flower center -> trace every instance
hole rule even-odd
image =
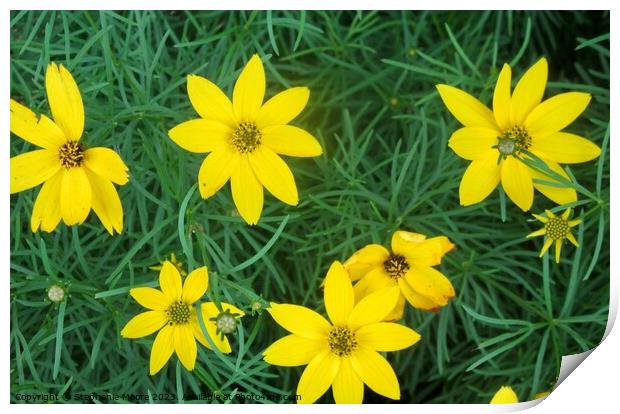
[[[498,137],[498,143],[497,148],[503,156],[511,155],[527,149],[531,146],[531,137],[525,128],[519,126],[515,126],[508,130],[504,131],[504,133]]]
[[[409,264],[404,256],[396,254],[391,254],[388,258],[384,263],[384,269],[391,278],[396,280],[405,275],[405,274],[410,268]]]
[[[557,215],[556,217],[550,219],[545,225],[546,232],[547,236],[553,240],[565,239],[570,231],[570,227],[567,221]]]
[[[339,356],[348,356],[356,349],[358,344],[354,333],[349,328],[345,327],[333,327],[328,336],[328,344],[330,348],[333,353]]]
[[[238,124],[237,128],[233,133],[231,139],[232,144],[240,153],[249,153],[255,150],[261,143],[262,134],[254,122],[243,122]]]
[[[59,148],[59,156],[61,165],[65,168],[68,169],[81,166],[83,162],[84,156],[84,146],[80,142],[71,140],[68,141]]]
[[[230,313],[226,312],[222,312],[217,316],[216,321],[216,326],[219,331],[225,334],[230,334],[234,332],[236,328],[237,322],[234,316]]]
[[[167,313],[169,320],[169,324],[185,324],[189,322],[190,316],[190,307],[186,304],[179,301],[179,302],[173,304],[168,308]]]

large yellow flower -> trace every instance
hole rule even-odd
[[[354,281],[359,280],[354,287],[356,303],[368,294],[386,287],[399,286],[401,293],[397,305],[385,320],[397,320],[402,317],[405,303],[405,299],[415,308],[426,310],[435,310],[447,304],[449,299],[455,296],[454,288],[448,278],[440,272],[432,267],[440,264],[443,256],[455,247],[446,236],[427,238],[421,234],[402,231],[397,231],[392,235],[391,246],[391,252],[379,244],[371,244],[357,251],[344,264]]]
[[[185,369],[193,370],[197,354],[196,340],[206,347],[212,349],[200,325],[194,304],[204,295],[208,288],[208,272],[206,267],[201,267],[191,272],[183,284],[178,269],[167,260],[162,266],[159,276],[161,291],[150,287],[132,288],[129,293],[137,302],[149,310],[139,314],[130,320],[122,330],[121,335],[126,338],[141,338],[160,330],[153,343],[150,360],[150,375],[155,375],[166,363],[175,351]],[[222,353],[231,353],[231,347],[225,334],[234,333],[237,321],[245,313],[233,305],[222,302],[218,308],[214,302],[205,302],[200,305],[203,321],[210,339]]]
[[[79,89],[69,71],[63,66],[50,63],[47,68],[45,78],[47,97],[54,121],[43,115],[37,116],[28,108],[11,99],[10,106],[10,131],[26,141],[42,148],[13,157],[10,161],[10,194],[30,189],[44,183],[35,201],[31,217],[31,231],[36,232],[39,228],[51,233],[62,219],[67,226],[84,223],[92,207],[109,234],[123,231],[123,211],[121,202],[113,183],[123,185],[128,182],[127,167],[117,153],[110,149],[101,147],[88,148],[80,141],[84,126],[84,110]]]
[[[460,203],[465,206],[481,202],[495,189],[500,181],[507,196],[524,211],[529,210],[533,202],[534,188],[556,203],[563,204],[576,201],[577,197],[576,191],[571,188],[534,183],[533,179],[555,182],[557,181],[530,167],[519,159],[528,158],[527,151],[543,160],[550,169],[569,179],[561,164],[579,163],[591,160],[599,156],[600,148],[589,140],[574,134],[560,131],[572,123],[586,108],[591,98],[588,93],[574,92],[562,93],[541,102],[547,81],[548,68],[546,59],[542,58],[522,76],[511,95],[511,67],[505,63],[496,82],[493,100],[493,112],[477,99],[462,90],[446,85],[436,85],[440,95],[448,110],[465,126],[452,134],[448,145],[461,157],[472,161],[463,176],[459,189]]]
[[[195,153],[210,153],[203,162],[198,173],[199,192],[204,199],[212,196],[230,180],[233,199],[240,215],[248,224],[256,224],[260,217],[263,205],[263,186],[275,197],[289,205],[298,205],[298,192],[291,170],[278,154],[299,157],[313,157],[322,154],[322,147],[312,135],[300,128],[286,124],[293,120],[305,107],[309,97],[308,87],[293,87],[276,95],[263,104],[266,83],[263,65],[258,55],[254,55],[242,71],[234,86],[232,102],[215,84],[200,76],[188,75],[187,82],[189,99],[201,118],[191,120],[180,124],[169,131],[170,138],[181,147]]]
[[[379,352],[397,351],[408,347],[420,340],[419,334],[405,326],[389,322],[381,322],[396,304],[399,294],[397,288],[387,288],[371,294],[354,305],[354,295],[350,277],[340,262],[334,262],[328,272],[325,282],[324,297],[325,307],[331,323],[314,311],[298,305],[272,303],[268,311],[277,323],[291,333],[275,342],[263,352],[264,360],[272,365],[289,366],[307,365],[300,379],[296,394],[300,396],[299,403],[313,403],[325,393],[331,385],[335,403],[362,403],[365,383],[377,393],[392,399],[400,399],[400,390],[398,380],[391,366]]]

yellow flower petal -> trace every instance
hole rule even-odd
[[[197,113],[204,119],[218,121],[232,128],[236,127],[237,123],[231,102],[227,96],[221,90],[221,89],[210,81],[198,75],[187,75],[187,88],[190,101]]]
[[[595,144],[587,139],[571,133],[558,132],[541,138],[536,138],[532,140],[532,148],[544,155],[544,158],[551,159],[559,163],[567,164],[576,163],[580,163],[592,160],[598,157],[602,150]]]
[[[511,69],[508,64],[504,64],[499,74],[494,91],[493,102],[493,113],[497,124],[501,130],[507,130],[511,125],[510,119],[511,111]]]
[[[475,204],[485,199],[498,185],[500,178],[500,170],[501,162],[498,166],[498,159],[499,155],[498,151],[493,149],[488,151],[482,158],[472,161],[466,170],[461,181],[459,189],[460,205],[467,206]]]
[[[300,114],[307,104],[310,92],[308,88],[304,87],[294,87],[279,93],[270,99],[261,107],[256,120],[256,124],[260,130],[270,126],[287,124]]]
[[[391,248],[394,253],[399,254],[404,256],[413,248],[426,240],[426,236],[422,234],[416,233],[400,230],[393,232],[391,240]]]
[[[489,149],[498,144],[498,130],[481,127],[465,127],[457,130],[453,133],[449,141],[449,146],[458,156],[467,160],[475,160],[485,156]]]
[[[177,268],[173,264],[168,261],[165,261],[162,266],[159,276],[159,283],[163,293],[169,301],[180,301],[182,294],[182,284],[181,277]]]
[[[577,201],[577,195],[576,190],[572,188],[551,186],[552,185],[539,184],[534,181],[534,188],[554,202],[560,205]],[[569,179],[568,175],[560,165],[553,161],[547,159],[543,159],[549,168],[566,178]],[[533,179],[542,180],[548,182],[555,182],[559,184],[559,182],[543,173],[533,169],[529,169]]]
[[[281,366],[298,366],[307,364],[317,355],[327,349],[327,341],[324,339],[310,339],[295,335],[288,335],[276,341],[272,344],[263,352],[264,360],[269,364]]]
[[[202,198],[206,199],[212,196],[223,187],[237,168],[239,164],[240,156],[238,152],[227,149],[219,151],[215,151],[208,155],[201,165],[198,175],[199,190]]]
[[[192,271],[185,280],[182,289],[182,301],[187,304],[192,304],[202,297],[208,289],[208,285],[209,279],[207,267],[203,266]]]
[[[121,331],[121,335],[126,338],[140,338],[149,335],[158,330],[169,321],[165,312],[157,310],[152,310],[150,311],[144,312],[137,315],[130,320]]]
[[[42,149],[24,153],[11,158],[10,161],[10,193],[12,194],[30,189],[49,179],[57,173],[61,167],[57,152],[53,150]]]
[[[255,122],[262,105],[264,97],[266,85],[265,74],[261,58],[255,53],[241,72],[235,84],[233,92],[233,108],[238,122]]]
[[[384,321],[389,322],[394,322],[399,320],[403,318],[405,305],[405,298],[403,294],[401,294],[394,309],[387,315],[385,316]],[[397,284],[396,281],[395,284]]]
[[[329,322],[318,313],[303,306],[288,304],[281,304],[271,303],[271,305],[267,310],[276,322],[285,329],[290,332],[299,336],[317,339],[322,338],[326,338],[331,328]]]
[[[429,298],[424,296],[419,293],[407,282],[405,278],[401,278],[398,280],[398,284],[401,290],[402,294],[405,298],[414,308],[429,311],[435,310],[440,307],[440,304],[435,302]]]
[[[139,304],[148,309],[155,310],[165,310],[170,306],[170,302],[161,291],[150,287],[139,287],[130,289],[129,293]]]
[[[563,244],[563,239],[557,239],[555,243],[555,259],[556,263],[559,263],[560,262],[561,252]]]
[[[359,346],[351,356],[352,367],[362,380],[365,383],[375,392],[386,397],[396,400],[400,399],[400,390],[398,380],[394,371],[386,359],[375,351],[363,346]]]
[[[35,233],[40,227],[43,231],[50,232],[56,228],[61,218],[60,195],[60,190],[64,171],[58,171],[54,176],[45,181],[38,194],[33,207],[31,218],[31,230]]]
[[[229,146],[229,139],[232,134],[232,129],[228,126],[218,121],[203,119],[194,119],[177,125],[168,132],[169,137],[179,146],[188,151],[196,153],[205,153],[224,149]]]
[[[381,322],[373,324],[366,325],[357,330],[355,334],[359,344],[379,352],[398,351],[409,347],[418,342],[421,338],[420,334],[409,328],[399,324],[387,322]]]
[[[553,239],[549,238],[546,238],[544,243],[541,249],[541,251],[539,255],[539,257],[541,257],[545,254],[552,244],[553,243]]]
[[[340,358],[327,349],[313,358],[303,372],[298,385],[296,394],[300,396],[300,399],[296,401],[300,404],[312,404],[325,393],[332,383],[339,370],[340,364]]]
[[[123,227],[123,209],[122,204],[115,187],[109,180],[92,172],[87,168],[83,168],[86,174],[92,189],[92,196],[91,203],[93,209],[108,232],[113,235],[115,231],[121,234]]]
[[[349,358],[342,358],[339,370],[332,384],[332,390],[334,399],[337,404],[361,404],[363,400],[364,390],[364,383],[353,369]]]
[[[174,326],[164,326],[157,335],[153,343],[150,358],[150,375],[154,375],[160,371],[170,358],[174,350]]]
[[[108,148],[100,147],[91,148],[84,151],[84,165],[93,172],[117,184],[122,185],[126,184],[128,180],[127,167],[119,155],[114,151]]]
[[[201,308],[204,316],[208,319],[217,317],[221,312],[218,308],[214,302],[206,302],[201,304]],[[224,302],[220,302],[220,306],[223,312],[228,311],[232,314],[237,314],[240,318],[246,314],[242,310],[231,304]]]
[[[507,196],[520,208],[524,211],[528,211],[532,207],[534,190],[530,168],[521,161],[513,157],[509,156],[503,162],[501,172],[501,178],[502,186]]]
[[[241,155],[239,161],[238,167],[233,171],[231,177],[231,187],[233,200],[240,215],[248,224],[253,225],[257,224],[261,214],[263,206],[263,187],[253,171],[248,159],[247,155]]]
[[[348,271],[353,281],[358,280],[364,276],[373,268],[377,266],[382,266],[389,256],[389,252],[383,246],[376,244],[370,244],[355,252],[344,264],[345,269]]]
[[[525,237],[528,238],[546,235],[546,227],[545,229],[544,227],[529,234]]]
[[[482,127],[499,130],[494,118],[493,112],[489,109],[477,99],[471,95],[457,88],[447,85],[435,85],[440,96],[447,108],[460,123],[468,127]]]
[[[354,294],[350,278],[347,272],[340,262],[334,261],[328,270],[325,282],[324,295],[324,301],[326,310],[332,324],[341,326],[346,324],[349,316],[353,308],[354,302]]]
[[[562,214],[561,217],[563,220],[567,220],[571,213],[571,208],[567,208]]]
[[[421,266],[416,265],[406,273],[404,277],[409,285],[418,293],[430,299],[440,306],[445,306],[451,298],[455,297],[455,291],[449,279],[439,271],[431,267]]]
[[[317,139],[305,130],[291,125],[280,125],[268,127],[262,130],[262,143],[277,153],[283,155],[299,157],[313,157],[321,155],[323,151],[321,146]]]
[[[38,116],[27,107],[12,99],[10,101],[10,131],[26,141],[37,146],[47,149],[56,149],[64,144],[66,140],[63,131],[52,121],[44,115]]]
[[[298,192],[292,172],[285,162],[274,152],[266,146],[261,146],[248,155],[249,162],[256,177],[265,188],[274,196],[285,203],[294,206],[298,204]]]
[[[534,108],[525,121],[525,126],[531,136],[535,138],[540,138],[557,132],[569,125],[585,110],[591,99],[591,95],[586,93],[576,92],[569,92],[557,95],[544,101]]]
[[[68,139],[78,141],[81,137],[84,126],[84,110],[81,96],[77,85],[71,74],[62,64],[58,66],[54,63],[50,63],[47,68],[45,78],[47,97],[52,114],[55,122],[63,131],[65,135]]]
[[[411,246],[404,250],[401,254],[407,258],[409,262],[419,264],[417,265],[432,266],[439,265],[444,255],[454,248],[454,244],[445,236],[439,236],[427,239],[420,243]]]
[[[350,314],[348,324],[349,328],[354,330],[362,326],[382,321],[394,308],[397,304],[400,293],[400,289],[395,286],[391,286],[377,291],[370,294],[359,301],[354,307]]]
[[[395,281],[384,271],[382,264],[373,268],[363,277],[358,281],[354,287],[355,302],[359,302],[364,297],[371,293],[386,287],[391,287],[396,285]]]
[[[182,364],[188,371],[192,371],[194,369],[197,353],[197,348],[193,333],[189,324],[181,324],[174,326],[175,330],[174,335],[174,347],[177,355]]]
[[[542,58],[528,69],[518,82],[513,92],[511,104],[511,125],[522,125],[526,118],[541,101],[544,94],[548,73],[548,65],[545,58]]]
[[[489,404],[510,404],[519,403],[518,398],[516,394],[512,388],[508,386],[502,386],[495,394],[491,400]]]
[[[67,225],[81,224],[87,217],[90,211],[92,204],[92,190],[90,182],[84,168],[79,167],[75,167],[64,171],[61,186],[61,198],[60,202],[63,220]]]

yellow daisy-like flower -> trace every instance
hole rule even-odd
[[[10,106],[10,131],[27,142],[42,148],[13,157],[10,161],[10,194],[30,189],[44,183],[35,201],[31,217],[31,229],[34,233],[40,228],[47,232],[54,231],[61,219],[68,226],[84,223],[92,207],[109,234],[123,231],[123,211],[121,201],[113,184],[124,185],[128,182],[127,167],[117,153],[110,149],[101,147],[88,148],[80,141],[84,126],[84,109],[79,89],[70,72],[63,66],[50,63],[47,68],[45,78],[46,90],[53,121],[44,115],[37,116],[28,108],[11,99]]]
[[[536,214],[532,215],[538,220],[544,224],[544,227],[527,235],[527,238],[538,236],[546,236],[543,246],[540,253],[541,258],[555,241],[555,259],[556,263],[560,262],[561,251],[565,240],[569,240],[574,246],[579,247],[579,245],[572,233],[571,228],[581,223],[580,219],[569,220],[571,210],[569,207],[561,216],[557,216],[549,210],[546,210],[546,217]]]
[[[300,379],[296,394],[300,396],[298,403],[313,403],[331,387],[336,403],[359,403],[363,401],[364,383],[377,393],[392,399],[400,399],[400,390],[398,380],[391,366],[379,352],[397,351],[411,346],[420,340],[420,335],[408,327],[394,323],[382,321],[397,303],[399,293],[396,287],[383,289],[366,297],[355,305],[350,277],[340,262],[334,262],[327,273],[324,292],[325,307],[331,323],[314,311],[298,305],[272,303],[268,311],[277,323],[291,333],[275,342],[264,351],[264,360],[270,364],[282,366],[296,366],[307,365]]]
[[[518,398],[514,390],[509,386],[502,386],[494,395],[489,404],[514,404],[519,402]]]
[[[309,97],[308,87],[293,87],[276,95],[263,104],[266,82],[263,64],[258,55],[254,55],[242,71],[234,86],[232,101],[214,84],[205,78],[191,74],[187,78],[188,95],[192,105],[201,118],[181,123],[169,131],[170,138],[177,144],[188,151],[198,153],[210,153],[203,162],[198,173],[198,185],[201,196],[206,199],[212,196],[230,180],[233,200],[241,217],[249,224],[257,224],[263,208],[263,186],[275,197],[289,205],[298,205],[298,192],[292,172],[280,156],[313,157],[322,154],[321,145],[312,135],[300,128],[288,125],[305,107]]]
[[[196,340],[208,349],[212,349],[200,326],[196,309],[193,305],[204,295],[208,288],[208,271],[206,267],[201,267],[191,272],[183,282],[177,269],[172,263],[165,261],[159,275],[160,290],[148,287],[132,288],[129,294],[140,304],[149,310],[132,318],[121,331],[121,335],[126,338],[140,338],[159,331],[153,343],[150,360],[150,375],[155,375],[167,362],[175,351],[185,369],[193,370],[197,354]],[[206,302],[199,305],[203,321],[209,337],[219,350],[224,353],[231,353],[231,347],[225,334],[233,333],[237,324],[237,319],[243,316],[244,312],[232,305],[222,302],[219,309],[214,302]]]
[[[440,95],[448,109],[464,127],[453,133],[448,144],[459,157],[472,161],[466,170],[460,184],[459,193],[461,205],[468,206],[482,201],[496,188],[500,181],[507,196],[520,208],[526,212],[533,204],[534,188],[559,205],[577,201],[576,191],[571,188],[534,183],[533,179],[553,182],[557,181],[526,165],[521,159],[528,157],[526,151],[543,160],[550,169],[568,179],[568,175],[560,165],[585,162],[600,156],[600,148],[589,140],[574,134],[560,131],[572,123],[586,108],[591,98],[588,93],[574,92],[562,93],[541,102],[547,81],[548,68],[546,59],[542,58],[522,76],[511,95],[511,67],[505,63],[500,73],[494,91],[492,111],[470,94],[448,85],[436,85]]]
[[[397,231],[392,235],[391,246],[391,251],[378,244],[371,244],[355,252],[344,264],[354,281],[359,280],[354,287],[356,303],[369,294],[385,287],[398,286],[401,292],[397,305],[385,320],[399,320],[404,313],[405,298],[413,307],[424,310],[435,310],[447,304],[449,299],[455,296],[454,288],[448,278],[440,272],[432,267],[440,264],[443,256],[455,247],[446,236],[440,236],[427,239],[425,235],[403,231]]]

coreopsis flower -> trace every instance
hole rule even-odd
[[[249,224],[257,224],[263,208],[263,186],[274,196],[285,203],[293,206],[298,204],[298,192],[292,172],[280,156],[313,157],[322,154],[321,145],[312,135],[300,128],[288,124],[304,109],[309,97],[309,89],[304,87],[294,87],[279,93],[263,104],[266,83],[263,65],[258,55],[253,55],[239,76],[234,87],[232,101],[214,84],[205,78],[191,74],[187,78],[188,95],[192,105],[201,118],[181,123],[170,130],[169,135],[174,142],[188,151],[198,153],[210,153],[202,163],[198,175],[198,186],[201,196],[206,199],[212,196],[230,180],[233,199],[240,216]]]
[[[212,349],[200,325],[194,304],[203,297],[208,288],[208,271],[206,267],[200,267],[191,272],[183,283],[180,273],[171,262],[165,261],[159,275],[160,290],[148,287],[132,288],[129,294],[140,304],[149,310],[139,314],[130,320],[121,331],[121,335],[126,338],[141,338],[159,331],[153,343],[150,359],[150,375],[154,375],[161,370],[174,352],[184,367],[190,371],[194,369],[197,352],[196,340],[208,349]],[[222,302],[219,307],[214,302],[204,302],[199,307],[206,330],[210,339],[221,353],[231,353],[231,347],[225,334],[232,333],[239,319],[244,313],[233,305]]]
[[[111,149],[100,147],[88,148],[81,139],[84,127],[84,109],[79,89],[70,72],[63,66],[50,63],[46,70],[45,78],[46,92],[53,120],[42,114],[38,116],[28,108],[11,99],[10,104],[10,131],[27,142],[42,148],[12,157],[10,161],[10,194],[27,190],[43,183],[33,207],[31,218],[31,229],[34,233],[40,228],[47,232],[54,231],[61,219],[67,226],[83,224],[92,208],[109,234],[120,233],[123,227],[123,208],[114,184],[123,185],[128,181],[128,169],[118,154]]]
[[[513,404],[519,402],[518,398],[514,390],[509,386],[502,386],[494,395],[491,400],[489,404]]]
[[[324,303],[330,321],[311,309],[291,304],[272,304],[267,310],[278,324],[291,333],[275,342],[264,351],[264,360],[270,364],[282,366],[296,366],[307,365],[299,381],[296,394],[300,396],[299,403],[313,403],[331,387],[335,403],[359,403],[363,401],[364,383],[377,393],[392,399],[400,399],[400,390],[397,377],[389,363],[379,352],[397,351],[411,346],[420,340],[420,335],[408,327],[391,322],[382,322],[383,318],[395,307],[399,294],[397,287],[386,288],[369,295],[355,305],[350,277],[340,262],[334,262],[327,273],[324,292]]]
[[[559,264],[562,247],[566,240],[570,241],[575,247],[580,247],[572,233],[571,229],[581,223],[581,219],[576,219],[570,220],[571,208],[565,210],[561,216],[557,216],[552,212],[546,209],[546,216],[534,214],[535,218],[544,224],[544,227],[527,235],[527,238],[538,236],[545,236],[545,240],[540,253],[541,258],[549,248],[555,243],[555,261]]]
[[[385,287],[398,286],[401,292],[397,305],[387,317],[386,320],[397,320],[402,317],[406,299],[413,307],[424,310],[435,310],[447,304],[449,299],[455,296],[455,291],[449,279],[439,271],[433,268],[441,263],[442,257],[455,247],[446,236],[428,238],[424,235],[405,231],[396,231],[392,237],[390,250],[378,244],[371,244],[357,251],[345,262],[344,266],[349,272],[353,281],[358,280],[354,287],[356,302],[369,294]]]
[[[528,158],[530,153],[543,160],[548,168],[569,180],[568,176],[560,164],[582,163],[598,157],[601,149],[587,139],[571,133],[561,131],[575,120],[586,108],[591,98],[590,94],[579,92],[562,93],[542,101],[547,80],[548,69],[546,59],[542,58],[522,76],[511,95],[511,67],[505,63],[496,82],[493,100],[493,111],[489,109],[477,99],[462,90],[446,85],[436,85],[445,106],[464,127],[453,133],[448,143],[458,156],[471,161],[462,178],[459,189],[460,203],[465,206],[481,202],[496,188],[500,181],[507,196],[520,208],[525,211],[531,208],[535,189],[556,203],[563,204],[576,201],[577,195],[575,189],[563,187],[559,181],[525,164],[523,160]],[[533,179],[544,180],[558,185],[535,183]]]

